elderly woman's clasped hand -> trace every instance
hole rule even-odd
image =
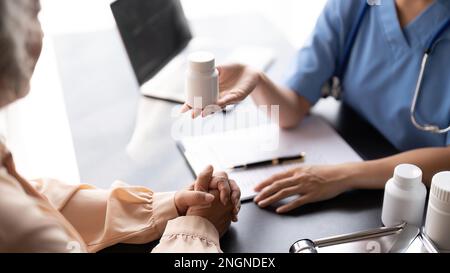
[[[240,208],[240,191],[235,181],[228,179],[226,172],[220,172],[214,173],[213,166],[209,166],[202,171],[195,182],[185,190],[177,192],[175,196],[175,204],[180,216],[198,216],[208,219],[216,228],[221,236],[223,235],[230,225],[231,221],[237,222],[237,218]]]

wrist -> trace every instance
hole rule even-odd
[[[179,216],[184,216],[186,214],[187,208],[180,205],[179,199],[180,191],[177,191],[174,195],[174,204],[176,209]]]
[[[268,78],[264,72],[259,70],[254,70],[256,81],[256,83],[255,88],[251,94],[253,96],[257,96],[255,97],[261,96],[262,92],[263,94],[267,88],[267,83],[269,79]]]
[[[168,221],[176,218],[179,216],[176,205],[175,200],[175,192],[164,192],[162,193],[154,193],[152,197],[153,200],[152,205],[153,214],[155,221],[155,225],[158,231],[162,234]]]
[[[264,71],[258,70],[255,71],[257,80],[256,88],[258,89],[267,85],[267,84],[270,80],[267,76]]]
[[[337,178],[341,180],[341,186],[347,189],[345,190],[362,189],[382,189],[384,186],[388,178],[386,175],[386,171],[382,162],[378,161],[363,161],[365,162],[346,163],[348,164],[337,165],[336,167],[340,168],[341,175]]]
[[[364,183],[363,178],[364,180],[364,174],[363,167],[358,163],[346,163],[344,164],[334,165],[329,168],[325,175],[325,179],[331,183],[335,184],[339,191],[343,192],[356,189],[361,188],[361,183]]]

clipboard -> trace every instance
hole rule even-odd
[[[191,136],[182,138],[175,143],[195,177],[208,165],[212,165],[216,171],[226,171],[230,179],[234,179],[241,189],[241,201],[247,201],[253,198],[256,194],[254,187],[259,183],[273,175],[302,165],[325,164],[336,164],[348,162],[357,162],[363,159],[319,116],[310,116],[305,119],[299,127],[292,130],[282,130],[275,124],[269,124],[223,132],[197,136]],[[299,154],[304,152],[306,155],[304,161],[277,165],[264,166],[259,168],[227,171],[230,166]]]
[[[256,192],[254,192],[252,187],[248,183],[243,187],[243,183],[238,179],[244,175],[248,176],[256,172],[261,172],[263,168],[265,169],[277,167],[278,168],[288,168],[296,166],[298,164],[290,163],[285,163],[287,164],[282,164],[275,166],[270,165],[258,168],[247,169],[227,170],[227,173],[230,179],[232,179],[236,181],[240,187],[241,191],[241,202],[251,201],[256,196]],[[192,163],[195,157],[192,156],[186,149],[184,145],[181,141],[176,141],[176,145],[178,149],[182,155],[185,161],[194,177],[198,177],[199,169],[194,169],[196,164]],[[251,183],[253,185],[257,185],[255,184]]]

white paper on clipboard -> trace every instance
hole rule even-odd
[[[300,163],[264,167],[252,169],[228,172],[230,178],[235,180],[241,189],[242,201],[255,197],[254,186],[272,175],[296,166],[316,164],[334,164],[361,161],[361,157],[321,118],[316,116],[310,116],[304,120],[298,128],[291,130],[280,130],[277,125],[273,124],[207,135],[183,138],[178,144],[194,173],[198,175],[207,165],[213,165],[216,170],[225,170],[230,167],[240,164],[260,161],[280,157],[294,155],[305,151],[306,155],[304,162]]]

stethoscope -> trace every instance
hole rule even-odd
[[[443,134],[450,131],[450,125],[446,128],[441,128],[437,125],[431,124],[422,124],[417,121],[416,116],[416,108],[422,85],[426,67],[429,59],[438,42],[439,38],[450,25],[450,18],[448,18],[437,30],[427,42],[425,51],[422,60],[420,70],[415,89],[413,98],[410,109],[410,118],[412,123],[417,129],[428,132],[438,134]],[[342,91],[341,83],[345,73],[350,55],[359,30],[363,20],[370,6],[368,4],[364,4],[360,12],[356,22],[353,26],[349,35],[349,39],[345,42],[344,52],[334,75],[322,88],[322,92],[325,97],[330,95],[338,99],[341,97]]]

